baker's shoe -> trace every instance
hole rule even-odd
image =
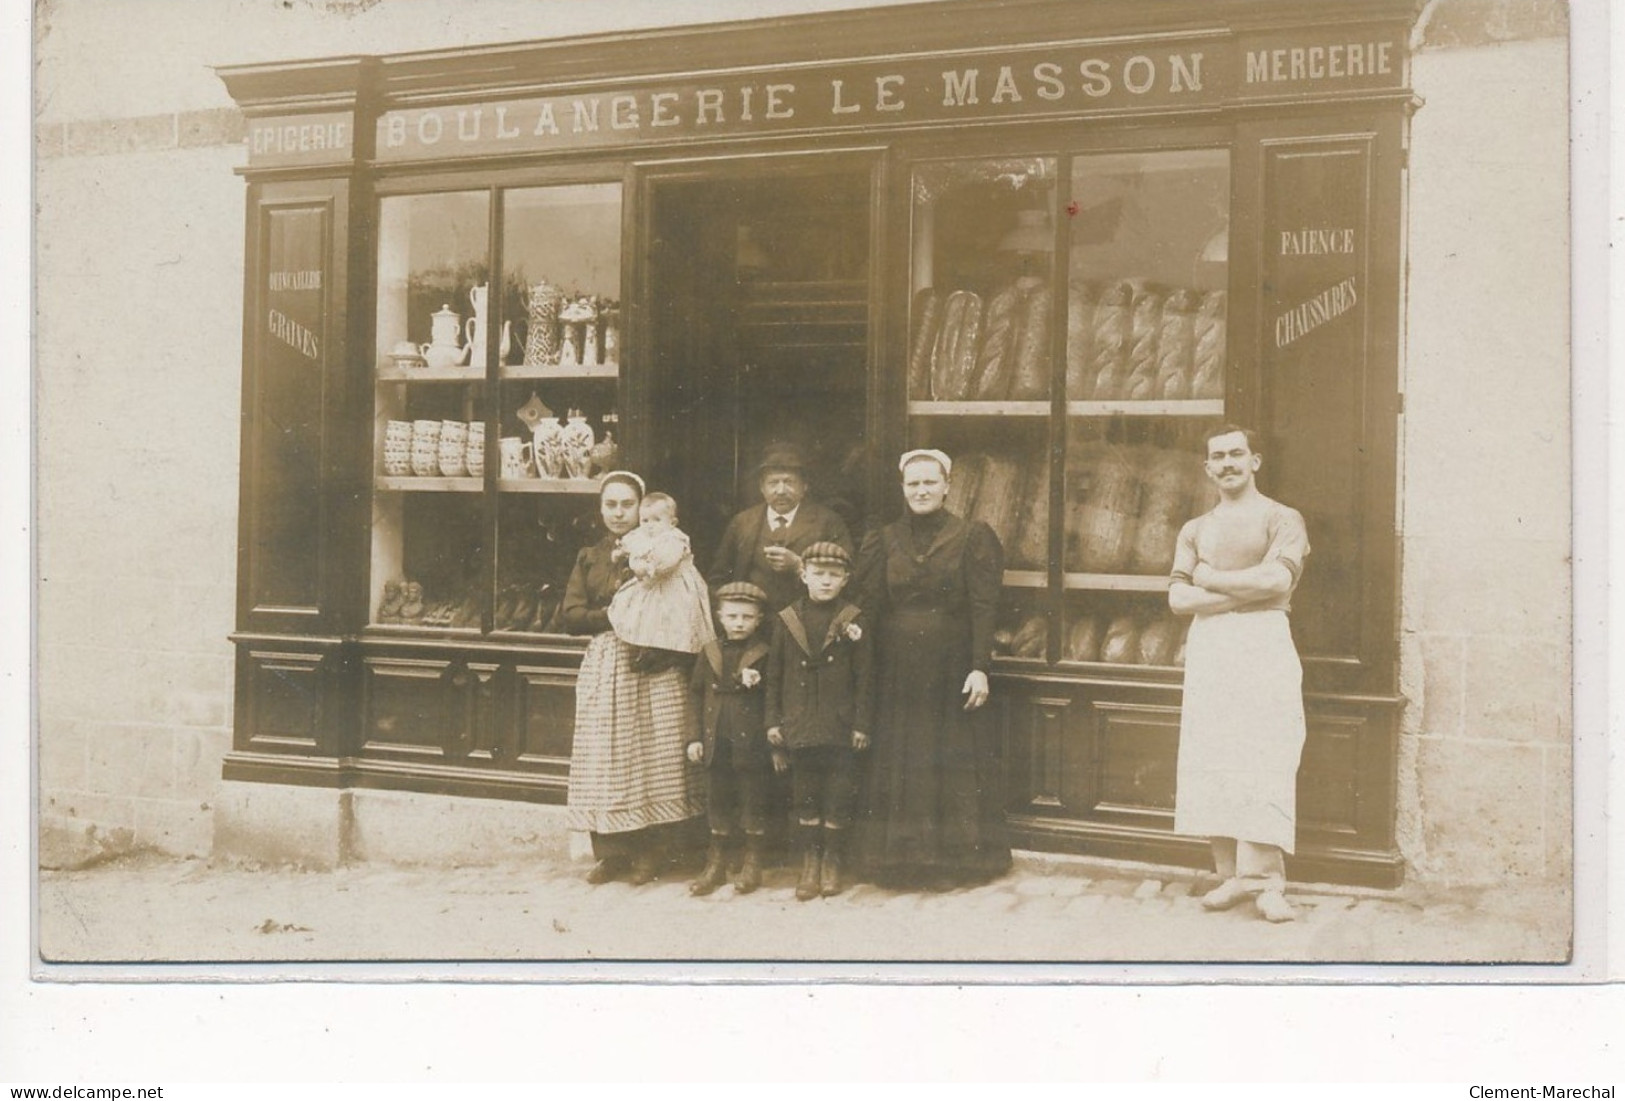
[[[1235,877],[1225,880],[1201,898],[1200,902],[1203,909],[1209,911],[1221,911],[1230,909],[1258,893],[1258,889]]]
[[[712,893],[726,882],[725,838],[713,836],[709,845],[706,863],[699,877],[690,884],[689,893],[695,896],[705,896]]]
[[[743,861],[733,881],[735,892],[739,894],[748,894],[759,888],[761,883],[761,854],[762,838],[755,835],[746,835]]]
[[[617,879],[626,867],[626,861],[620,857],[607,857],[598,861],[587,873],[585,880],[590,885],[601,885]]]
[[[795,893],[797,900],[806,901],[819,897],[821,890],[820,872],[821,868],[820,854],[817,848],[809,846],[804,850],[802,869]]]
[[[1291,922],[1296,919],[1296,910],[1280,890],[1270,889],[1258,893],[1255,904],[1260,916],[1271,923],[1282,923]]]

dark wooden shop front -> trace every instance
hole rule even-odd
[[[1200,862],[1205,847],[1171,833],[1184,625],[1166,614],[1166,578],[1177,527],[1209,502],[1198,463],[1204,431],[1230,420],[1264,433],[1263,489],[1304,512],[1314,550],[1292,616],[1305,667],[1310,730],[1300,775],[1298,878],[1394,884],[1398,602],[1395,502],[1409,34],[1416,3],[1018,2],[941,4],[450,51],[225,68],[221,75],[249,118],[236,730],[227,779],[562,802],[567,790],[575,672],[584,642],[559,632],[556,611],[576,548],[596,536],[595,474],[627,464],[676,496],[702,565],[731,512],[754,501],[754,460],[769,440],[794,440],[809,456],[813,493],[862,531],[899,512],[894,460],[906,446],[940,446],[957,460],[951,506],[993,524],[1008,559],[994,697],[1005,735],[1009,819],[1021,846],[1165,862]]]

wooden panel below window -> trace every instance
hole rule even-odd
[[[1301,834],[1307,832],[1352,835],[1358,831],[1357,777],[1361,738],[1368,733],[1368,723],[1360,716],[1313,716],[1310,721],[1298,777],[1298,827]]]
[[[313,653],[249,649],[240,654],[240,669],[245,684],[242,723],[237,732],[236,748],[273,752],[279,749],[314,750],[319,741],[323,694],[323,653]]]
[[[381,753],[439,757],[444,755],[444,747],[456,745],[468,739],[466,699],[451,683],[453,663],[447,659],[371,657],[365,659],[362,755]]]
[[[521,763],[567,769],[573,743],[576,677],[573,672],[521,665],[517,669],[518,759]]]
[[[1176,707],[1096,702],[1093,709],[1098,748],[1095,757],[1097,812],[1171,816],[1174,807],[1175,777],[1180,716]]]

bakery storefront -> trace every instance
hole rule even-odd
[[[441,52],[301,61],[221,70],[248,123],[242,478],[234,747],[223,768],[228,781],[559,803],[566,797],[579,640],[560,632],[557,609],[576,549],[596,536],[595,473],[625,464],[677,497],[702,567],[732,512],[755,501],[754,462],[768,441],[794,441],[810,460],[812,493],[862,531],[898,512],[894,459],[907,446],[942,447],[957,460],[950,507],[990,523],[1007,552],[994,701],[1004,731],[1008,817],[1019,846],[1168,863],[1199,863],[1206,847],[1171,833],[1184,625],[1167,614],[1166,578],[1179,525],[1209,504],[1197,456],[1206,429],[1233,420],[1264,434],[1263,490],[1303,511],[1315,549],[1292,611],[1309,709],[1294,877],[1380,885],[1396,884],[1397,601],[1396,480],[1410,34],[1415,2],[1030,2],[918,6]]]

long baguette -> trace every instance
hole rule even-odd
[[[1127,374],[1130,336],[1132,332],[1132,315],[1133,285],[1123,281],[1102,295],[1095,311],[1091,352],[1091,369],[1095,378],[1092,400],[1103,401],[1120,397]]]
[[[1068,400],[1079,401],[1091,400],[1094,392],[1095,376],[1089,369],[1097,295],[1097,288],[1089,282],[1071,282],[1068,289],[1067,342],[1067,355],[1065,375],[1065,387]]]
[[[1157,365],[1153,397],[1164,400],[1181,400],[1189,395],[1194,348],[1193,320],[1196,298],[1190,291],[1180,290],[1170,295],[1165,302],[1157,342]]]
[[[931,389],[932,397],[937,401],[954,400],[956,396],[950,392],[953,383],[954,367],[957,356],[957,343],[961,335],[963,319],[968,302],[966,292],[956,291],[949,295],[943,307],[941,324],[932,354]]]
[[[1018,285],[1012,282],[996,294],[989,303],[983,325],[982,345],[977,361],[972,393],[977,400],[1002,400],[1008,396],[1012,378],[1016,337],[1021,311],[1022,294]]]
[[[1134,401],[1149,400],[1154,396],[1157,367],[1156,350],[1164,297],[1158,292],[1147,289],[1137,293],[1132,303],[1131,342],[1129,358],[1129,372],[1124,397]]]
[[[1042,400],[1049,396],[1052,340],[1050,335],[1053,301],[1048,283],[1035,280],[1023,289],[1022,306],[1014,351],[1014,377],[1011,387],[1011,398],[1020,401]]]
[[[914,306],[915,332],[911,343],[908,370],[908,392],[911,399],[925,399],[930,396],[932,358],[942,318],[942,299],[933,288],[924,288],[915,295]]]
[[[1212,291],[1204,295],[1193,319],[1194,348],[1190,394],[1194,399],[1224,398],[1224,371],[1226,336],[1226,296],[1224,291]]]

